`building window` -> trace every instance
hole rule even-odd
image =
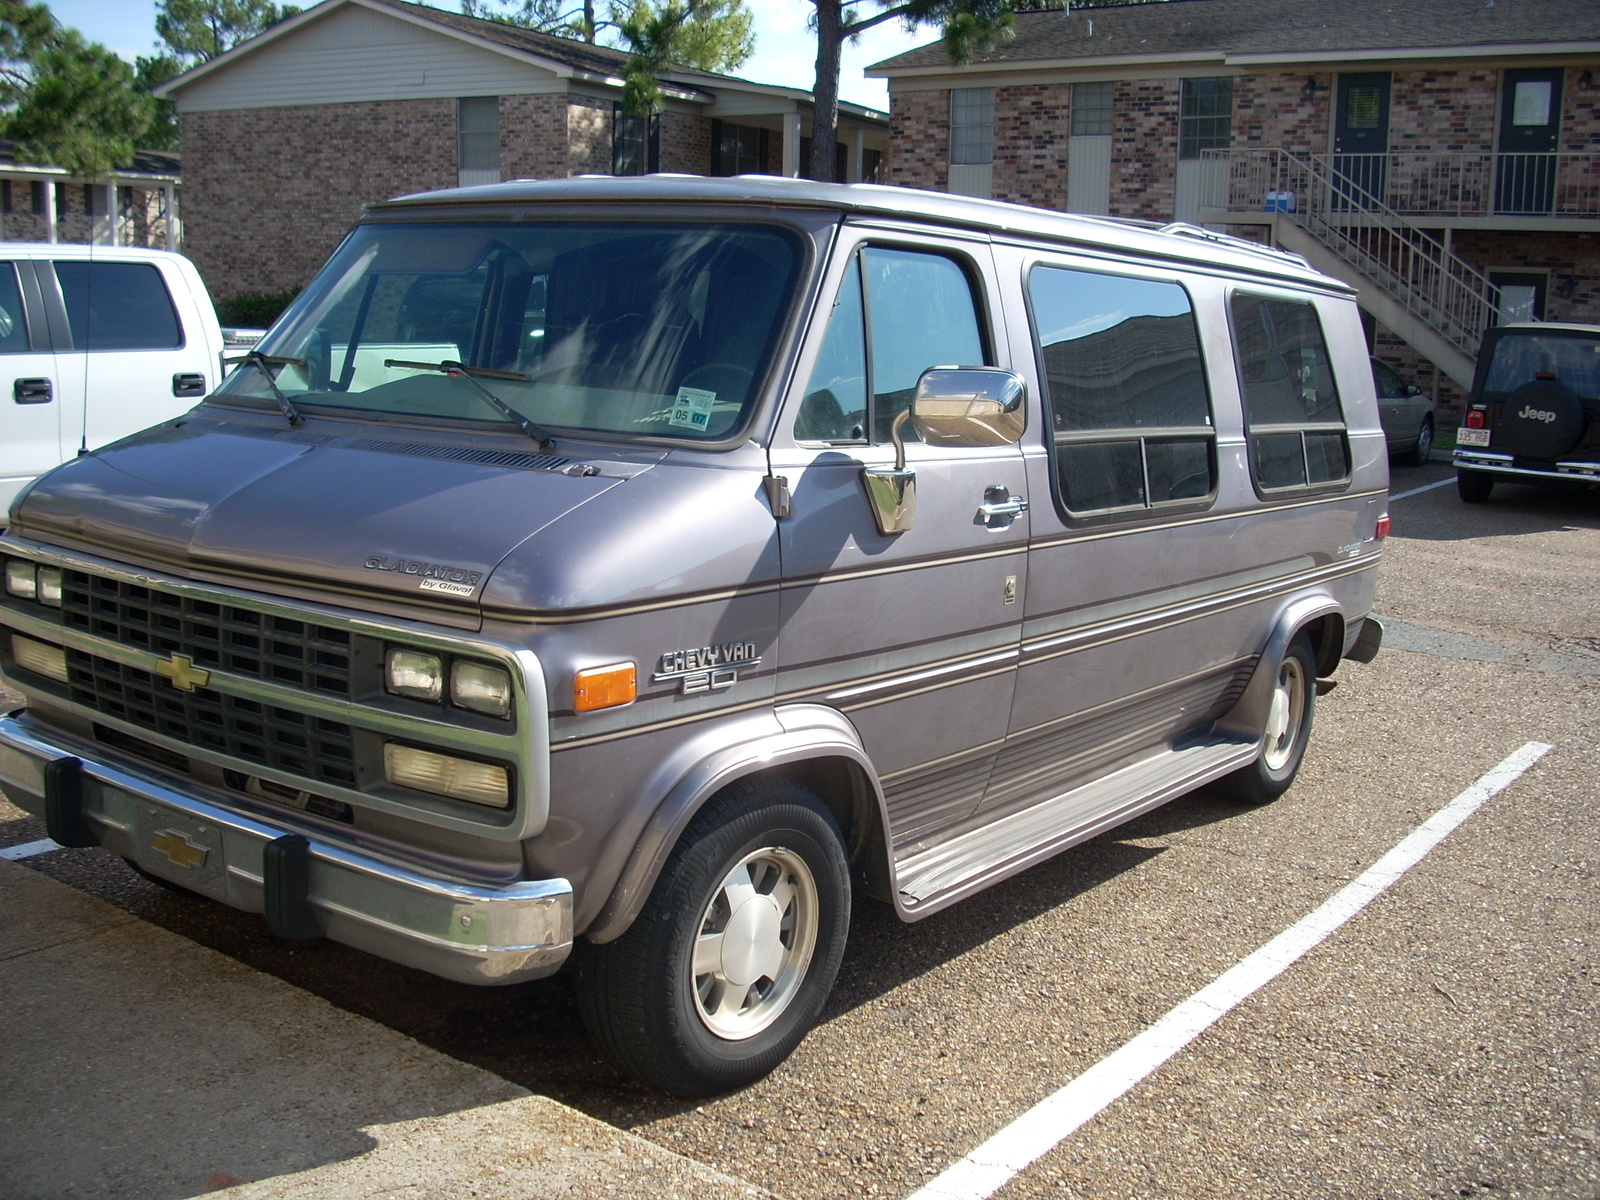
[[[1235,292],[1230,301],[1232,332],[1252,469],[1258,492],[1336,485],[1350,477],[1350,455],[1342,410],[1322,329],[1314,306],[1309,302]]]
[[[873,183],[880,183],[880,178],[882,159],[882,152],[874,149],[864,148],[862,158],[862,182]]]
[[[458,100],[458,182],[462,186],[500,182],[499,98],[495,96],[485,97],[463,97]]]
[[[89,217],[97,217],[105,215],[103,198],[104,190],[100,186],[93,184],[83,184],[82,188],[83,194],[83,204],[85,215]]]
[[[1198,159],[1202,151],[1229,148],[1231,137],[1232,77],[1182,79],[1179,159]]]
[[[30,185],[31,193],[31,207],[33,214],[41,216],[46,215],[46,207],[47,203],[46,196],[46,185],[44,181],[32,181]]]
[[[1112,107],[1113,85],[1110,81],[1072,84],[1071,105],[1071,136],[1099,136],[1112,134]]]
[[[660,116],[639,117],[626,115],[620,102],[613,102],[613,135],[612,174],[619,176],[635,176],[659,171]]]
[[[994,88],[989,88],[951,89],[950,142],[950,163],[958,165],[983,165],[993,162]]]
[[[1133,278],[1041,265],[1029,275],[1029,295],[1052,429],[1051,441],[1058,500],[1066,513],[1076,515],[1124,510],[1135,514],[1171,504],[1201,504],[1213,494],[1216,476],[1213,423],[1196,323],[1187,293],[1177,282]]]
[[[713,150],[712,175],[727,176],[764,173],[769,133],[766,129],[737,125],[713,120]]]

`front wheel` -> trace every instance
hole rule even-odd
[[[580,1012],[598,1048],[624,1073],[666,1092],[703,1097],[754,1082],[776,1068],[796,1047],[820,1015],[842,959],[850,912],[850,884],[842,837],[830,812],[812,792],[793,784],[740,784],[723,793],[695,818],[678,843],[639,916],[619,939],[581,952],[576,979]]]
[[[1489,498],[1494,485],[1494,477],[1486,472],[1458,469],[1456,475],[1457,488],[1460,499],[1467,503],[1485,503]]]
[[[1249,804],[1265,804],[1280,797],[1292,784],[1303,759],[1312,729],[1316,692],[1316,665],[1314,649],[1308,636],[1302,632],[1291,643],[1280,667],[1269,706],[1261,753],[1254,763],[1223,778],[1222,787],[1233,800]]]

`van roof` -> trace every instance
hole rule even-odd
[[[543,181],[524,180],[406,195],[368,206],[373,213],[463,205],[511,205],[533,203],[611,202],[744,203],[767,206],[835,209],[845,214],[911,219],[1107,249],[1273,276],[1330,290],[1351,292],[1345,284],[1315,271],[1301,256],[1195,226],[1069,214],[1004,202],[872,184],[838,184],[760,175],[714,178],[687,175],[657,174],[631,177],[585,176]]]

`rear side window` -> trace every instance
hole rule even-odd
[[[1212,495],[1215,479],[1214,429],[1194,316],[1187,292],[1176,282],[1132,278],[1042,265],[1029,274],[1030,305],[1050,415],[1057,496],[1072,515],[1115,510],[1141,511],[1171,504],[1196,503]]]
[[[0,354],[24,353],[31,350],[24,308],[16,274],[15,265],[11,262],[0,262]]]
[[[1322,329],[1314,306],[1309,302],[1235,292],[1231,299],[1232,331],[1253,474],[1258,491],[1266,492],[1334,485],[1350,478],[1350,458],[1343,414]]]
[[[888,442],[895,417],[910,406],[921,373],[933,366],[987,365],[976,297],[966,271],[953,259],[939,254],[868,246],[855,257],[844,279],[795,427],[798,440],[834,442]],[[913,424],[902,426],[903,441],[916,439]]]
[[[183,345],[182,331],[160,270],[149,263],[57,261],[53,265],[60,284],[75,348],[95,351],[152,350],[174,349]]]

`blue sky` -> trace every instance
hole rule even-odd
[[[756,18],[756,53],[737,73],[754,81],[810,89],[814,74],[815,42],[805,26],[811,6],[803,0],[747,0]],[[63,25],[74,27],[91,40],[100,42],[129,60],[155,52],[154,0],[48,0],[50,9]],[[866,65],[935,39],[937,30],[922,30],[908,36],[895,21],[869,31],[857,45],[845,47],[841,77],[841,98],[887,110],[887,90],[883,80],[866,80],[861,73]],[[433,0],[436,7],[456,10],[458,5],[447,0]],[[312,4],[302,0],[302,8]]]

